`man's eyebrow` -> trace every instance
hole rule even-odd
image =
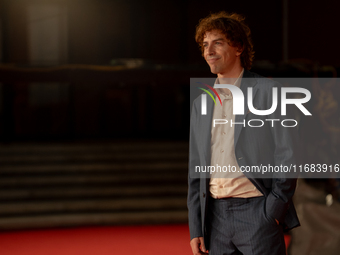
[[[219,38],[212,41],[213,42],[223,40],[225,39],[223,38]],[[205,41],[203,41],[203,44],[208,43]]]

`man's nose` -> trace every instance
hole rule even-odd
[[[207,49],[207,54],[210,55],[214,55],[215,53],[214,49],[212,45],[207,46],[207,47],[206,51]]]

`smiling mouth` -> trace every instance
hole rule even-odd
[[[209,64],[210,63],[213,63],[217,61],[218,60],[220,59],[218,58],[212,58],[208,59]]]

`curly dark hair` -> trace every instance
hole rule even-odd
[[[244,49],[240,57],[241,59],[241,64],[245,69],[249,70],[252,64],[254,56],[253,45],[251,38],[251,33],[249,28],[244,22],[245,18],[241,15],[233,13],[234,14],[229,14],[223,11],[222,12],[211,14],[207,17],[200,20],[196,28],[195,40],[199,45],[203,55],[204,48],[203,45],[204,36],[207,31],[215,30],[220,30],[226,37],[228,41],[229,45]]]

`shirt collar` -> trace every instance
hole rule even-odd
[[[244,70],[244,68],[242,68],[242,70],[240,74],[236,80],[233,85],[234,85],[240,88],[241,82],[243,76]],[[228,95],[225,93],[224,89],[216,89],[216,90],[221,96],[226,98],[227,99],[232,99],[232,94]],[[224,82],[224,78],[216,78],[215,84],[223,84]],[[227,77],[226,79],[228,79]]]

